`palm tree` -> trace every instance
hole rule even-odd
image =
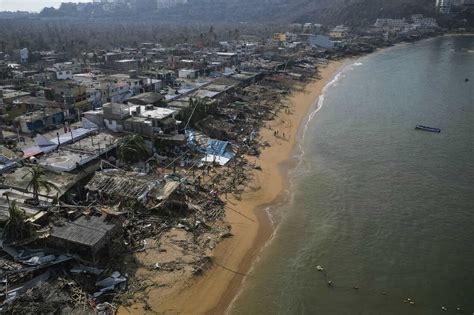
[[[33,196],[37,204],[39,203],[39,191],[41,188],[45,189],[47,194],[52,190],[60,191],[58,187],[53,183],[45,179],[44,180],[45,173],[43,169],[38,166],[35,166],[28,170],[28,173],[23,176],[24,179],[28,175],[32,176],[31,177],[30,181],[27,186],[27,190],[31,190],[33,192]]]
[[[35,234],[35,230],[33,224],[27,221],[26,219],[25,211],[18,207],[17,206],[15,201],[10,203],[7,195],[7,200],[9,205],[8,209],[9,213],[9,218],[5,224],[3,231],[2,239],[9,241],[17,241],[25,239],[31,237]]]
[[[127,161],[135,161],[137,157],[139,160],[141,156],[148,154],[143,137],[139,135],[127,135],[117,149],[117,155],[120,161],[124,162]]]
[[[187,123],[185,127],[186,130],[190,123],[193,123],[203,118],[204,118],[208,111],[210,103],[208,98],[200,99],[202,98],[191,98],[190,97],[188,110],[184,113],[184,118],[187,119]]]

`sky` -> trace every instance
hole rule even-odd
[[[16,10],[24,11],[28,11],[39,12],[42,8],[47,7],[58,7],[63,2],[91,2],[91,0],[0,0],[0,11],[18,11]]]

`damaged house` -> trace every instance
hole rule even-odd
[[[172,109],[156,107],[152,105],[128,105],[116,103],[108,103],[103,106],[102,110],[91,111],[84,113],[84,117],[101,127],[105,126],[108,129],[115,132],[131,132],[152,139],[157,135],[168,134],[174,134],[177,130],[177,122],[174,118],[176,111]]]
[[[61,226],[54,226],[51,231],[47,242],[51,247],[63,250],[67,253],[79,254],[82,258],[87,260],[91,259],[94,264],[98,253],[110,245],[113,239],[121,234],[121,223],[118,218],[106,215],[100,216],[82,216]]]
[[[93,194],[90,198],[97,198],[102,200],[107,199],[112,201],[117,200],[128,200],[137,201],[150,208],[155,208],[162,203],[172,200],[184,200],[183,196],[179,193],[180,182],[174,181],[161,181],[152,176],[140,174],[141,173],[126,172],[119,170],[105,170],[101,172],[96,172],[94,176],[86,186],[86,189]]]

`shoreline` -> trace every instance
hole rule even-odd
[[[321,108],[317,108],[320,97],[324,94],[324,90],[338,74],[352,61],[402,45],[408,42],[399,42],[392,46],[379,48],[372,53],[345,57],[339,60],[333,60],[324,66],[320,66],[319,78],[309,82],[305,85],[304,90],[293,93],[289,97],[291,110],[296,109],[296,129],[291,131],[290,140],[291,150],[284,152],[284,158],[277,162],[267,164],[274,169],[269,171],[286,180],[298,164],[302,148],[297,146],[303,141],[305,134],[305,128]],[[247,216],[253,214],[257,217],[260,228],[252,246],[243,256],[237,270],[245,275],[237,275],[232,278],[222,294],[217,298],[211,294],[204,299],[197,298],[193,299],[192,293],[188,299],[177,299],[174,301],[188,301],[191,306],[196,302],[203,311],[196,313],[209,314],[229,314],[235,301],[237,301],[246,279],[251,271],[253,266],[259,259],[258,255],[271,241],[276,230],[272,223],[271,214],[266,211],[271,207],[277,207],[287,202],[286,189],[291,185],[289,181],[281,187],[271,202],[260,204],[256,203],[251,211],[245,208]],[[222,268],[218,272],[215,265],[209,272],[205,281],[211,282],[216,280],[217,276],[213,277],[212,273],[223,272]],[[270,121],[269,126],[294,115],[283,114],[275,121]],[[474,36],[471,32],[467,34],[444,34],[439,36],[463,36],[467,35]],[[266,149],[262,154],[271,154],[275,148],[272,142],[272,147]],[[215,250],[225,253],[229,250],[222,248],[225,242]],[[191,288],[194,294],[200,292],[199,288]],[[437,38],[436,36],[422,39],[421,41]],[[270,233],[266,234],[268,228],[272,229]],[[266,141],[272,137],[267,135]],[[258,163],[263,167],[264,163]],[[217,299],[217,303],[211,302]],[[233,232],[235,227],[232,225]]]
[[[296,146],[300,141],[302,129],[310,119],[309,114],[317,103],[325,87],[348,61],[354,58],[349,57],[334,61],[330,61],[327,65],[320,66],[318,76],[304,86],[304,91],[294,91],[288,98],[289,114],[283,111],[279,112],[278,118],[267,123],[260,133],[262,140],[268,142],[271,146],[263,151],[257,164],[262,167],[262,171],[254,171],[254,178],[240,200],[233,198],[226,200],[231,207],[246,215],[246,218],[233,211],[227,211],[224,221],[232,226],[232,232],[236,237],[225,240],[218,244],[214,253],[214,266],[202,276],[191,280],[175,289],[167,298],[161,301],[149,301],[149,305],[159,313],[165,312],[189,314],[218,314],[227,313],[233,302],[236,298],[247,275],[261,250],[271,239],[274,233],[274,227],[270,216],[267,212],[267,208],[277,206],[285,202],[287,198],[284,193],[289,184],[287,179],[290,172],[299,163],[294,159]],[[273,133],[277,129],[285,135],[285,139],[275,137]]]
[[[181,314],[220,314],[229,313],[233,304],[238,298],[245,280],[265,246],[270,243],[276,231],[271,215],[268,211],[268,207],[277,207],[288,201],[288,188],[291,184],[288,178],[300,161],[299,151],[301,147],[297,148],[304,136],[306,126],[317,112],[319,97],[324,94],[324,89],[351,61],[408,43],[400,42],[392,46],[379,48],[371,53],[344,57],[319,66],[319,72],[311,79],[303,84],[284,99],[290,112],[280,110],[276,119],[266,122],[260,133],[261,142],[267,142],[271,145],[263,150],[259,160],[254,161],[263,169],[252,171],[252,177],[240,199],[233,196],[225,199],[231,211],[227,210],[223,222],[231,226],[234,237],[225,239],[218,243],[212,254],[214,264],[202,276],[182,279],[170,287],[166,286],[166,293],[162,294],[148,292],[145,303],[135,301],[132,306],[121,307],[119,314],[160,314],[164,313]],[[285,133],[285,139],[275,136],[273,132],[277,129]],[[153,282],[157,288],[163,287],[155,280]],[[427,40],[434,37],[422,39]]]

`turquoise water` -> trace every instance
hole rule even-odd
[[[321,109],[308,124],[302,147],[304,152],[300,164],[292,175],[291,198],[285,206],[271,210],[279,223],[274,238],[261,254],[231,310],[233,314],[472,314],[474,310],[474,36],[450,36],[394,47],[363,58],[345,68],[332,85],[327,88]],[[441,134],[414,130],[416,123],[442,128]],[[317,272],[316,265],[323,265],[324,272]],[[414,300],[415,305],[402,302],[408,298]],[[327,280],[333,281],[333,288],[326,285]],[[444,305],[449,311],[440,310]]]

